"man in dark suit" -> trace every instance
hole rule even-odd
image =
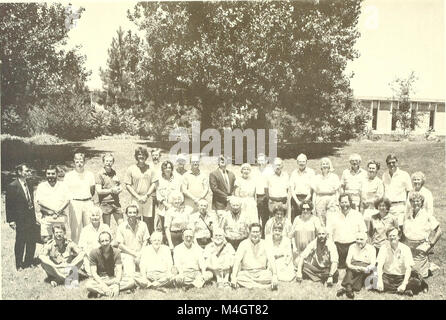
[[[228,205],[228,196],[232,196],[234,191],[235,175],[231,172],[226,169],[227,161],[224,156],[220,156],[218,164],[219,168],[214,171],[210,173],[209,180],[210,187],[213,193],[212,200],[212,209],[215,210],[219,221],[220,222],[223,216],[227,209]]]
[[[29,267],[33,265],[35,249],[36,249],[36,219],[34,207],[33,190],[28,184],[27,179],[32,175],[30,170],[26,165],[22,164],[16,167],[17,178],[12,183],[7,186],[6,193],[6,220],[9,224],[11,228],[16,230],[16,240],[14,249],[16,265],[17,270]]]

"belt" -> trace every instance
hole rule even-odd
[[[170,230],[171,233],[181,233],[184,231],[182,230]]]
[[[270,200],[278,202],[285,202],[287,201],[287,197],[286,196],[284,197],[269,197]]]
[[[295,194],[296,197],[307,197],[308,194]]]
[[[330,196],[336,194],[334,193],[317,193],[318,196]]]
[[[394,204],[405,203],[405,201],[392,201],[391,204]]]
[[[87,201],[91,200],[91,196],[90,198],[78,199],[73,199],[71,200],[80,201]]]

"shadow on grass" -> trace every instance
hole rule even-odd
[[[295,159],[299,153],[304,153],[308,159],[319,159],[319,158],[332,156],[337,154],[339,150],[346,146],[346,143],[342,142],[330,143],[320,143],[315,142],[311,143],[279,143],[277,147],[277,156],[283,159]],[[174,141],[145,141],[143,142],[138,142],[138,144],[151,149],[154,148],[159,148],[164,153],[168,153],[171,148],[178,142]],[[248,148],[246,139],[243,140],[243,162],[247,162],[247,155],[248,151],[256,155],[255,145],[253,148]],[[203,141],[201,142],[200,151],[210,142]],[[222,138],[221,145],[221,152],[224,153],[224,142]],[[188,142],[188,150],[192,151],[192,143]],[[232,145],[232,150],[235,150],[235,141],[233,138]],[[215,154],[210,154],[210,156],[218,156]],[[267,144],[266,146],[266,151],[268,151]],[[233,156],[233,162],[235,161]]]
[[[33,171],[33,176],[30,183],[36,183],[44,178],[44,169],[50,164],[57,165],[65,171],[69,171],[73,166],[73,155],[77,152],[83,152],[87,160],[108,151],[94,149],[83,146],[83,142],[76,142],[51,145],[36,145],[23,143],[22,141],[13,141],[7,140],[2,142],[1,147],[1,167],[2,165],[1,179],[2,187],[10,183],[15,176],[14,171],[14,167],[21,163],[26,163]]]

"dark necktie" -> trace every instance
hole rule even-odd
[[[226,186],[228,192],[230,192],[229,180],[228,179],[227,171],[225,171],[227,170],[223,171],[223,175]]]
[[[33,206],[31,199],[31,198],[28,187],[26,181],[23,184],[25,189],[25,193],[27,200],[29,209],[30,208],[34,207]]]

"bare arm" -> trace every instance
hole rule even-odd
[[[442,233],[440,226],[439,226],[434,230],[432,231],[429,237],[429,239],[433,238],[430,241],[430,250],[432,249],[441,237]]]
[[[126,188],[127,190],[132,196],[133,197],[136,199],[140,199],[140,197],[133,188],[130,184],[126,184]]]
[[[120,244],[119,242],[118,247],[121,251],[122,252],[130,255],[136,258],[138,257],[138,252],[137,252],[133,250],[132,250],[125,245],[121,243]]]

